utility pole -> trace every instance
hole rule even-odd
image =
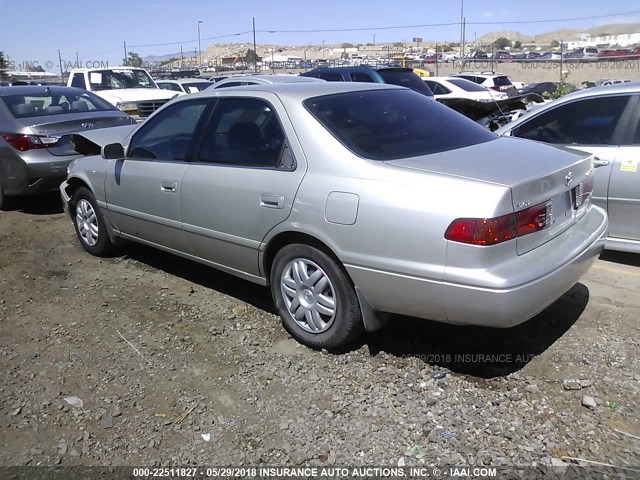
[[[198,39],[198,43],[199,61],[199,65],[202,65],[201,44],[200,27],[201,22],[202,24],[203,22],[203,21],[197,21]]]
[[[124,62],[126,65],[127,61],[127,52],[126,41],[123,42],[124,48]]]
[[[181,64],[181,68],[184,68],[184,60],[183,47],[181,44]]]
[[[255,21],[255,17],[252,17],[253,29],[253,36],[254,56],[254,72],[256,73],[258,72],[257,67],[257,55],[256,38]]]
[[[464,11],[464,0],[461,0],[461,5],[460,26],[460,48],[461,60],[464,67]]]
[[[438,44],[436,44],[435,49],[435,62],[436,76],[439,76],[438,73],[439,68],[438,63]]]
[[[59,49],[58,48],[58,53],[60,69],[61,80],[62,82],[64,77],[62,61],[61,57],[61,53]]]
[[[373,43],[374,47],[376,43],[376,36],[377,35],[373,34]]]
[[[76,52],[76,68],[80,68],[79,57],[79,52]]]

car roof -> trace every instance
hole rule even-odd
[[[319,72],[317,71],[328,72],[334,71],[341,72],[355,72],[384,71],[402,71],[413,72],[412,68],[399,67],[379,66],[344,66],[340,67],[323,67],[310,70],[310,72]]]
[[[66,92],[71,93],[71,92],[80,93],[89,93],[85,90],[79,88],[55,85],[22,85],[18,86],[0,86],[0,96],[15,95],[26,95],[40,93],[47,89],[53,93],[59,93],[61,94]]]
[[[325,95],[362,91],[385,90],[393,90],[404,89],[406,88],[390,84],[372,83],[348,82],[310,82],[302,81],[304,82],[284,83],[276,83],[231,87],[223,89],[209,89],[196,93],[191,94],[189,98],[194,98],[194,96],[218,96],[226,92],[270,92],[283,97],[289,97],[295,100],[302,101],[309,98]],[[182,101],[185,97],[173,99],[173,102]]]
[[[297,75],[275,74],[277,75],[261,74],[256,75],[234,76],[212,83],[215,87],[229,83],[241,81],[256,81],[261,84],[292,83],[315,83],[319,82],[326,83],[325,81],[317,78],[307,77]],[[234,88],[233,86],[228,88]]]
[[[461,71],[463,72],[456,73],[452,73],[448,76],[456,76],[469,75],[480,76],[489,77],[508,76],[504,74],[499,72],[495,72],[483,71],[484,72],[476,71]]]

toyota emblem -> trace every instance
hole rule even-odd
[[[568,188],[572,182],[573,178],[572,177],[572,172],[569,172],[565,177],[565,184]]]

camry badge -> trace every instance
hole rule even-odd
[[[94,127],[94,125],[95,124],[88,122],[80,124],[82,125],[80,126],[85,129],[89,129]]]
[[[569,172],[565,177],[565,184],[567,187],[571,184],[573,179],[572,176],[572,172]]]

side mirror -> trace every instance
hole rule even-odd
[[[119,160],[124,159],[124,150],[123,146],[119,143],[112,143],[102,147],[101,154],[104,159],[111,160]]]

